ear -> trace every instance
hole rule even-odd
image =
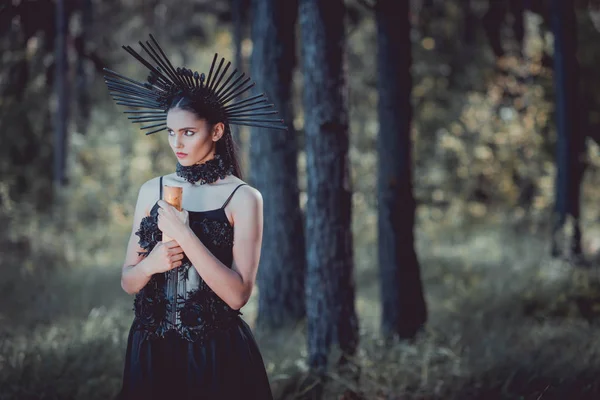
[[[216,142],[221,139],[224,133],[225,129],[224,123],[220,122],[216,124],[215,124],[213,128],[212,135],[212,139],[215,143]]]

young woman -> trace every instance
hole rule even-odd
[[[232,123],[286,129],[281,120],[257,118],[274,112],[259,112],[271,107],[262,94],[230,105],[230,101],[249,88],[248,80],[234,79],[235,71],[226,80],[222,80],[230,64],[221,73],[222,60],[213,76],[216,54],[208,78],[185,69],[174,69],[153,36],[142,46],[154,63],[147,61],[129,47],[124,48],[150,70],[148,81],[142,84],[107,69],[106,83],[117,103],[146,111],[132,111],[134,122],[151,123],[141,129],[163,130],[177,160],[176,172],[149,180],[140,189],[134,215],[133,227],[122,272],[121,286],[127,293],[135,294],[134,306],[135,316],[128,338],[121,399],[273,399],[262,357],[249,327],[240,317],[240,310],[247,302],[253,289],[259,261],[262,236],[262,199],[259,192],[242,181],[230,128]],[[162,200],[163,185],[183,187],[182,212]],[[162,242],[163,234],[173,240]]]

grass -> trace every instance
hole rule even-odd
[[[419,230],[418,247],[430,316],[427,328],[414,342],[385,343],[378,336],[379,313],[377,271],[359,256],[357,263],[358,298],[357,305],[361,323],[361,348],[354,362],[360,372],[355,379],[332,368],[325,390],[325,399],[571,399],[600,398],[600,385],[595,379],[600,369],[600,343],[596,313],[600,311],[600,286],[595,267],[585,270],[573,268],[568,262],[549,259],[548,239],[499,224],[488,224],[460,230],[450,227],[433,231]],[[24,274],[8,267],[17,260],[3,259],[5,275],[0,306],[0,399],[110,399],[119,390],[127,333],[132,319],[131,298],[120,289],[118,266],[71,269],[65,268],[46,273]],[[277,399],[300,399],[306,371],[303,325],[293,331],[257,336]],[[251,325],[256,313],[256,295],[244,309],[244,316]],[[373,248],[363,248],[369,254],[373,254]]]

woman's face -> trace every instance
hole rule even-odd
[[[210,124],[204,119],[199,118],[192,112],[185,110],[175,108],[168,111],[167,116],[167,127],[169,143],[178,160],[181,165],[186,166],[204,162],[214,157],[216,147],[216,143],[221,137],[223,133],[223,123],[218,123],[211,129]]]

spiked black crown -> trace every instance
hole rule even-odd
[[[230,104],[233,100],[253,87],[255,83],[243,73],[236,77],[237,68],[223,81],[231,63],[227,62],[226,67],[222,69],[225,59],[222,57],[215,72],[214,70],[218,55],[214,55],[207,79],[204,73],[193,72],[185,68],[174,68],[154,37],[150,35],[151,42],[139,43],[155,65],[153,65],[129,46],[122,46],[125,50],[151,71],[145,83],[131,79],[104,67],[107,74],[104,78],[111,95],[118,105],[123,105],[138,110],[125,112],[134,123],[150,124],[140,128],[148,131],[147,135],[158,132],[166,128],[166,119],[168,107],[177,96],[186,95],[203,110],[217,120],[229,124],[288,130],[283,120],[275,118],[260,118],[265,116],[278,114],[276,110],[264,111],[275,107],[269,103],[264,93]]]

